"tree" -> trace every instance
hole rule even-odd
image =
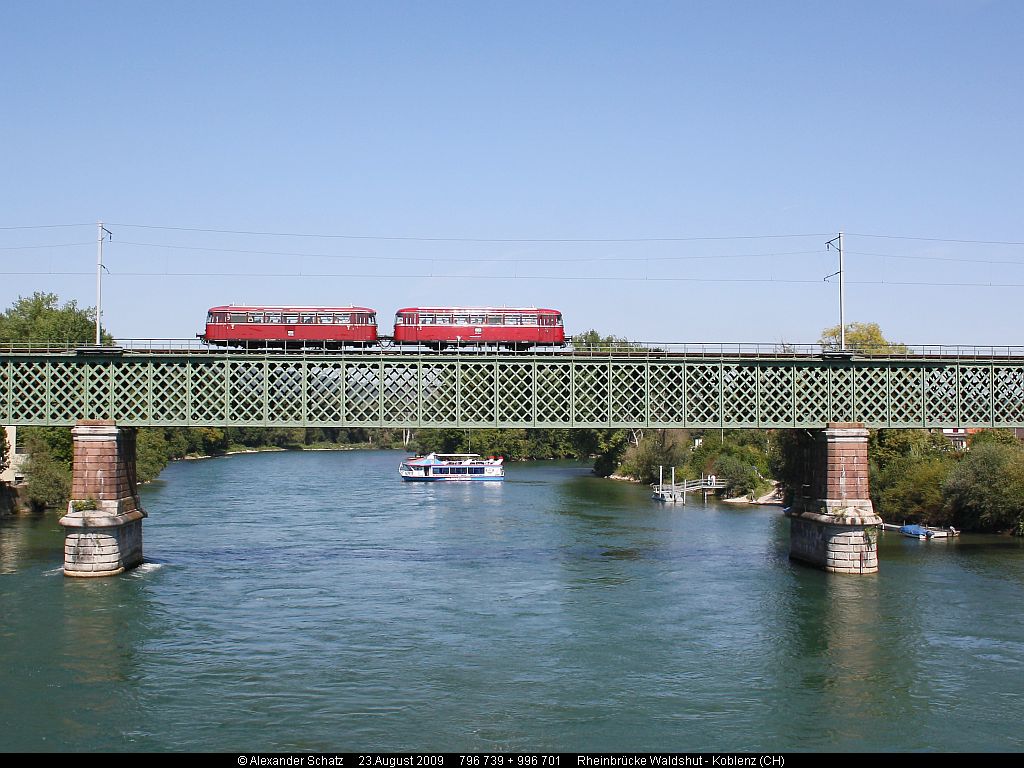
[[[971,449],[984,444],[996,444],[1012,446],[1020,446],[1021,444],[1012,429],[984,429],[970,435],[968,439],[968,446]]]
[[[12,307],[0,315],[0,343],[37,343],[88,344],[95,342],[95,308],[80,309],[74,300],[59,306],[59,297],[52,293],[36,292],[27,298],[19,297]],[[113,344],[113,336],[103,331],[101,338],[104,344]]]
[[[956,524],[964,528],[995,531],[1011,528],[1018,534],[1024,534],[1024,446],[987,442],[973,447],[960,461],[950,474],[943,487]]]
[[[680,466],[685,464],[689,441],[689,433],[685,430],[672,430],[661,429],[650,431],[635,443],[631,441],[624,454],[617,473],[647,483],[654,482],[659,476],[659,465],[667,468]]]
[[[846,349],[863,354],[892,355],[906,355],[910,349],[904,344],[888,341],[883,335],[879,325],[875,323],[857,323],[846,324]],[[823,330],[819,342],[824,350],[831,351],[840,350],[840,326],[836,325]]]
[[[61,507],[67,503],[71,488],[71,464],[55,456],[47,440],[41,430],[26,437],[26,446],[29,455],[25,465],[25,472],[27,479],[26,492],[30,506],[36,509],[44,509],[48,507]]]
[[[594,328],[572,337],[572,342],[575,348],[582,351],[610,353],[634,351],[645,348],[642,344],[630,341],[624,337],[620,337],[612,335],[603,336]]]

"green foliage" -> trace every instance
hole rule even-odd
[[[940,433],[922,429],[884,429],[871,431],[869,439],[869,456],[880,468],[887,467],[900,459],[913,458],[950,456],[954,452],[951,442]]]
[[[846,349],[863,354],[889,354],[902,355],[909,352],[909,348],[904,344],[888,341],[883,335],[879,325],[875,323],[850,323],[846,326]],[[834,351],[840,349],[840,326],[836,325],[823,330],[819,342],[825,350]]]
[[[970,449],[986,444],[995,444],[1013,446],[1017,446],[1021,444],[1016,437],[1012,429],[985,429],[971,434],[968,439],[968,445]]]
[[[597,330],[591,329],[582,333],[573,336],[572,341],[574,348],[581,351],[587,351],[609,353],[635,350],[644,348],[641,344],[631,342],[625,338],[612,335],[602,336]]]
[[[958,460],[950,442],[940,433],[921,429],[886,429],[872,431],[869,438],[870,484],[873,503],[880,514],[897,520],[937,525],[949,525],[942,485]]]
[[[1024,446],[987,442],[983,442],[967,452],[950,474],[943,487],[953,518],[960,527],[990,531],[1011,529],[1019,533],[1024,529]]]
[[[649,430],[636,444],[629,444],[623,454],[622,460],[616,472],[621,475],[633,478],[644,483],[652,483],[658,479],[660,465],[667,468],[684,466],[689,450],[689,435],[686,430]]]
[[[166,429],[150,427],[138,429],[136,443],[136,474],[138,482],[147,482],[156,478],[169,461],[171,448],[165,434]]]
[[[6,436],[6,430],[0,425],[0,473],[7,469],[8,463],[8,444]]]
[[[943,490],[944,483],[957,462],[954,456],[948,454],[944,456],[920,456],[912,458],[899,458],[888,465],[872,484],[872,495],[877,499],[876,506],[889,517],[899,521],[904,520],[939,526],[948,526],[952,521]]]
[[[715,475],[726,482],[725,492],[727,496],[737,496],[755,493],[760,487],[766,484],[755,466],[734,453],[724,452],[716,457],[712,468]]]
[[[615,450],[615,440],[610,442],[600,433],[619,432],[610,430],[507,429],[471,429],[418,429],[409,448],[421,454],[432,452],[445,453],[475,453],[483,455],[500,455],[509,460],[560,458],[585,458]]]
[[[41,444],[45,446],[47,454],[55,460],[65,464],[70,468],[73,460],[73,443],[70,427],[22,427],[19,431],[27,451],[30,455]]]
[[[74,299],[61,306],[57,294],[37,292],[28,297],[19,297],[12,307],[0,315],[0,343],[30,343],[92,344],[95,340],[95,308],[79,309]],[[113,343],[113,338],[104,331],[101,336],[105,344]]]
[[[618,474],[644,482],[655,482],[658,477],[658,466],[664,466],[668,472],[675,466],[677,480],[692,479],[713,474],[726,481],[728,494],[737,495],[766,491],[771,487],[767,477],[771,476],[772,456],[776,453],[778,440],[772,430],[732,430],[724,432],[712,431],[692,433],[688,430],[647,430],[637,443],[626,442],[620,465],[614,470]],[[693,434],[701,437],[701,445],[693,446]]]
[[[44,509],[48,507],[62,508],[68,502],[71,486],[71,461],[65,462],[54,456],[50,446],[42,434],[27,435],[25,443],[29,456],[24,468],[27,480],[26,493],[29,505],[35,509]]]
[[[784,490],[784,504],[790,505],[795,497],[801,495],[804,490],[804,485],[808,480],[815,442],[814,434],[810,430],[793,429],[777,431],[776,447],[770,458],[771,475],[781,484]]]

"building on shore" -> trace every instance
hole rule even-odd
[[[24,481],[24,475],[22,468],[27,455],[17,441],[17,428],[12,426],[3,427],[6,433],[7,454],[7,468],[0,475],[0,482],[16,483]]]

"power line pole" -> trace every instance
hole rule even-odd
[[[103,243],[106,235],[112,238],[112,233],[104,227],[102,221],[97,221],[98,230],[97,249],[96,282],[96,298],[95,335],[95,342],[96,346],[101,346],[101,325],[102,303],[102,270],[106,269],[103,263]]]
[[[838,250],[839,258],[839,271],[827,277],[839,276],[839,283],[840,351],[846,351],[845,317],[845,276],[843,242],[843,235],[840,231],[836,237],[826,243],[827,248],[834,248]]]

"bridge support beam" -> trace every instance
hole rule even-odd
[[[858,423],[832,423],[815,435],[815,441],[805,462],[805,480],[788,513],[791,521],[790,542],[790,557],[836,573],[865,574],[878,572],[877,527],[883,522],[874,512],[869,493],[868,460],[868,430]]]
[[[73,429],[73,474],[71,500],[66,514],[59,522],[65,529],[64,575],[75,577],[113,576],[141,564],[143,559],[142,542],[142,520],[146,517],[137,494],[136,467],[136,432],[134,428],[120,428],[112,421],[79,421]]]

